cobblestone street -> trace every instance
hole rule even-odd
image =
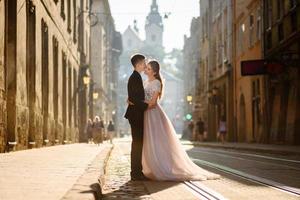
[[[150,200],[151,198],[144,184],[140,181],[130,181],[130,156],[129,152],[125,153],[122,149],[126,151],[125,145],[119,145],[115,145],[115,146],[111,154],[106,167],[106,175],[103,179],[104,184],[103,187],[103,200],[118,199],[137,199]]]
[[[115,200],[120,199],[124,200],[135,199],[147,200],[162,199],[182,200],[182,199],[189,200],[194,200],[199,199],[181,182],[171,182],[163,181],[165,182],[151,181],[130,181],[130,140],[126,139],[122,139],[116,141],[113,149],[107,164],[106,169],[105,177],[102,178],[102,192],[104,200]]]
[[[202,164],[197,162],[202,167],[221,175],[221,179],[217,180],[213,180],[189,182],[169,182],[147,181],[130,181],[130,139],[119,139],[115,141],[114,146],[106,166],[105,175],[101,177],[102,193],[102,198],[105,200],[126,199],[124,200],[135,199],[141,199],[162,200],[166,199],[181,200],[208,199],[199,193],[205,191],[212,195],[218,196],[218,199],[254,199],[265,199],[269,197],[273,199],[297,199],[299,195],[294,195],[288,192],[279,190],[272,186],[268,186],[260,183],[254,180],[241,177],[230,174],[208,167],[203,166]],[[209,159],[213,160],[213,162],[221,164],[227,161],[232,164],[239,163],[240,157],[230,160],[227,155],[226,159],[221,158],[217,158],[215,154],[212,156],[205,156],[210,149],[194,147],[190,145],[184,145],[184,146],[192,158],[201,157],[205,161]],[[267,147],[269,148],[264,147],[264,151],[276,152],[275,147]],[[255,161],[250,160],[253,168],[262,168]],[[229,150],[225,150],[222,154],[229,154],[233,152]],[[246,149],[247,145],[241,146],[240,149]],[[266,169],[272,169],[272,167],[266,165]],[[193,154],[197,149],[199,152]],[[295,180],[298,175],[295,174]]]

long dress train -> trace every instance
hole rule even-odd
[[[144,137],[143,142],[142,163],[144,175],[154,180],[171,181],[199,180],[216,179],[221,176],[207,171],[194,164],[188,156],[176,135],[174,128],[167,116],[159,104],[155,108],[147,110],[144,115]],[[161,85],[160,81],[156,80],[145,82],[145,99],[150,100],[155,91],[160,91]]]

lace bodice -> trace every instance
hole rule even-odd
[[[151,99],[155,92],[160,92],[161,90],[161,84],[159,80],[156,79],[152,81],[148,81],[148,80],[144,82],[145,95],[145,99],[146,101],[151,100]]]

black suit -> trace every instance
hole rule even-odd
[[[129,101],[135,105],[129,105],[126,112],[125,116],[129,121],[131,128],[132,135],[131,154],[131,177],[138,177],[142,176],[142,159],[143,137],[143,131],[144,115],[144,111],[148,108],[148,104],[144,102],[145,94],[143,86],[143,82],[141,76],[137,71],[133,71],[133,72],[128,81],[127,90],[128,88],[128,95]]]

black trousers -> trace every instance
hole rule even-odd
[[[131,152],[131,177],[138,177],[142,175],[143,175],[142,170],[142,159],[143,139],[143,122],[142,120],[134,121],[134,122],[130,120],[129,121],[131,128],[132,135]]]

